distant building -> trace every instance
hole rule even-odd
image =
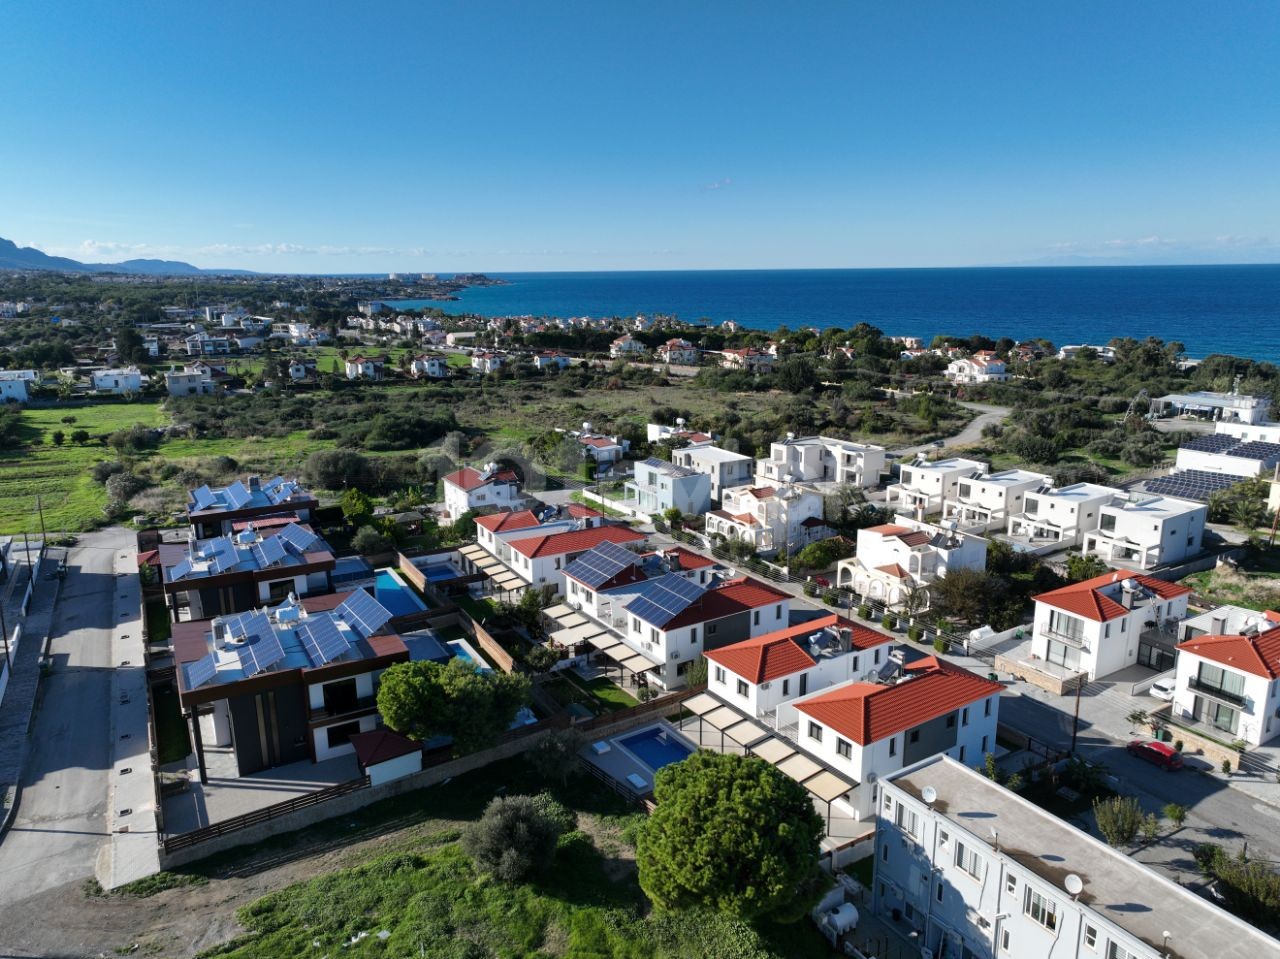
[[[658,359],[663,363],[678,365],[697,365],[699,360],[699,351],[692,343],[681,338],[673,338],[660,345],[655,352]]]
[[[644,353],[646,348],[642,342],[629,334],[625,334],[612,341],[610,348],[610,355],[615,358],[634,357]]]
[[[413,358],[410,365],[410,374],[415,377],[442,378],[447,378],[449,374],[447,359],[441,354],[421,354]]]
[[[946,378],[957,384],[974,384],[992,382],[1003,382],[1009,379],[1005,364],[993,351],[979,351],[970,357],[957,359],[950,362],[944,373]]]
[[[1033,491],[1050,488],[1053,480],[1049,476],[1020,469],[1012,469],[960,479],[943,503],[942,520],[954,520],[963,531],[981,532],[1006,529],[1009,517],[1022,514],[1026,494]]]
[[[1096,556],[1109,564],[1117,564],[1144,570],[1177,563],[1200,554],[1203,535],[1208,516],[1208,505],[1171,497],[1133,493],[1100,507],[1098,528],[1084,535],[1083,552]]]
[[[1153,399],[1151,403],[1151,413],[1156,416],[1188,415],[1220,421],[1231,421],[1252,424],[1266,423],[1270,405],[1270,398],[1231,393],[1198,391],[1185,394],[1172,394]]]
[[[134,393],[142,391],[142,375],[137,367],[130,366],[123,368],[107,369],[96,371],[91,374],[91,381],[92,387],[95,391],[116,394]]]
[[[624,485],[626,499],[635,502],[640,510],[652,515],[660,514],[673,508],[688,516],[699,516],[710,508],[711,479],[704,473],[657,458],[650,458],[635,464],[633,479]]]
[[[489,374],[499,370],[506,364],[507,356],[491,352],[474,353],[471,358],[471,367],[482,374]]]
[[[979,480],[989,472],[988,463],[959,457],[952,457],[930,462],[921,456],[915,463],[901,465],[899,482],[888,487],[886,503],[889,509],[920,517],[941,512],[946,501],[956,496],[960,480]]]
[[[378,380],[383,378],[386,359],[382,357],[367,357],[358,355],[345,360],[345,373],[348,380],[366,379],[371,380]]]
[[[837,568],[837,583],[844,588],[850,588],[863,597],[895,609],[915,600],[917,612],[929,606],[931,601],[929,586],[954,571],[962,569],[985,570],[987,546],[986,539],[900,515],[893,523],[858,530],[856,556],[839,561]]]
[[[773,372],[775,357],[771,353],[753,348],[735,348],[720,351],[721,360],[720,364],[723,368],[748,372],[755,374],[765,374]]]
[[[170,396],[178,397],[196,395],[210,395],[216,391],[216,387],[211,370],[205,366],[197,366],[175,371],[169,371],[164,374],[166,388]]]
[[[38,374],[31,370],[5,370],[0,372],[0,402],[7,402],[26,403],[29,398],[28,387],[38,381]]]
[[[885,451],[883,447],[820,436],[797,437],[789,432],[785,440],[771,444],[769,457],[758,460],[756,467],[756,484],[761,485],[788,483],[827,483],[849,484],[862,488],[873,488],[878,485],[885,462]]]
[[[500,469],[494,464],[489,464],[482,470],[465,467],[444,477],[442,481],[446,513],[451,520],[470,510],[493,507],[510,509],[520,506],[523,501],[518,476],[512,469]]]

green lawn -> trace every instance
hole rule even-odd
[[[423,816],[399,848],[273,892],[238,911],[246,935],[205,955],[246,959],[275,959],[286,956],[435,956],[441,959],[553,959],[724,959],[815,959],[828,955],[827,946],[809,922],[755,929],[743,922],[715,914],[652,912],[639,888],[631,864],[627,811],[617,798],[582,776],[557,796],[577,812],[579,829],[563,837],[553,862],[532,883],[505,885],[479,874],[456,842],[462,821],[475,819],[491,795],[531,793],[543,787],[523,761],[517,759],[495,764],[438,787],[412,793],[305,831],[316,839],[339,827],[347,837],[375,816],[391,815],[401,824]]]
[[[170,612],[162,600],[152,600],[145,605],[148,642],[152,644],[167,644],[171,635]]]
[[[612,711],[628,708],[637,705],[639,701],[608,679],[603,677],[598,677],[590,681],[586,681],[575,675],[568,678],[570,682],[579,688],[584,690],[601,705],[607,710]]]
[[[458,597],[456,601],[458,606],[468,613],[476,623],[483,624],[497,612],[494,602],[489,599],[482,599],[478,600],[468,594]]]
[[[188,727],[182,715],[176,686],[170,684],[156,688],[153,693],[158,760],[161,765],[184,759],[191,751]]]
[[[1228,604],[1259,610],[1280,608],[1280,548],[1272,548],[1246,554],[1238,571],[1216,569],[1194,574],[1182,581],[1213,605]]]

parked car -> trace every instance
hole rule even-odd
[[[827,577],[818,575],[813,578],[816,585],[822,588],[830,588],[831,584]]]
[[[1158,699],[1166,701],[1172,701],[1176,690],[1175,680],[1171,678],[1158,680],[1149,687],[1148,691],[1151,696]]]
[[[1158,766],[1166,771],[1173,771],[1183,768],[1184,762],[1182,755],[1170,745],[1159,742],[1139,740],[1133,740],[1126,747],[1129,754]]]

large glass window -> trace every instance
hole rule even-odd
[[[1024,899],[1024,910],[1027,915],[1045,928],[1051,931],[1056,930],[1056,904],[1038,892],[1028,887]]]
[[[983,861],[976,851],[968,847],[962,842],[956,842],[955,865],[963,871],[975,879],[981,879],[983,871]]]
[[[1052,609],[1049,623],[1051,631],[1077,640],[1081,639],[1083,634],[1083,620]]]

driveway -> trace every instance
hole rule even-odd
[[[979,414],[956,435],[941,441],[943,447],[958,447],[978,443],[982,437],[982,430],[989,424],[1002,422],[1012,413],[1010,408],[978,403],[960,402],[959,405]],[[935,442],[890,451],[892,455],[904,458],[923,452],[927,453],[935,451],[940,448]]]
[[[113,560],[124,538],[134,534],[118,529],[82,535],[79,544],[68,552],[67,573],[50,630],[53,672],[42,680],[22,783],[23,789],[13,824],[0,843],[0,905],[6,905],[68,882],[93,877],[97,860],[108,838],[106,811],[111,763],[109,736],[111,709],[111,629],[115,616]]]

